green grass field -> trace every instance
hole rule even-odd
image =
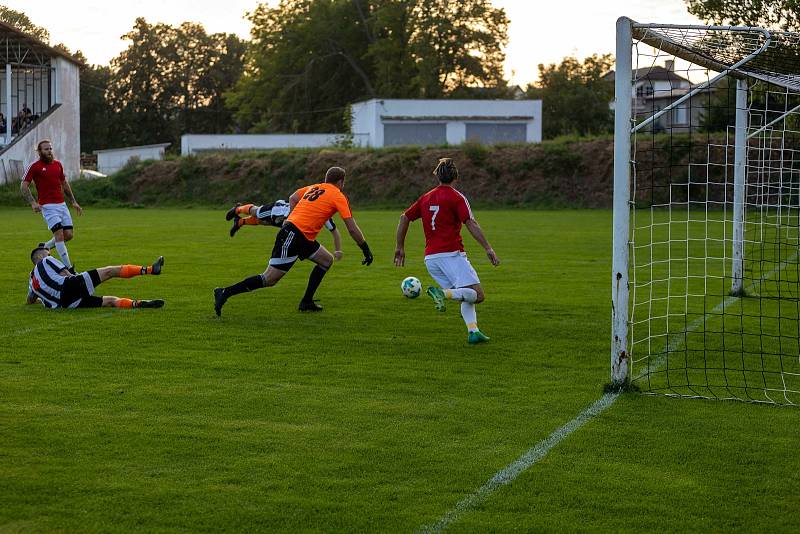
[[[297,265],[278,286],[230,299],[220,319],[213,314],[212,289],[263,271],[276,230],[250,226],[230,240],[223,210],[88,210],[76,223],[76,238],[68,245],[79,270],[119,263],[149,263],[162,253],[166,259],[163,276],[104,282],[98,293],[167,300],[164,310],[50,310],[24,304],[31,246],[48,236],[41,217],[21,208],[0,210],[4,261],[0,279],[0,532],[353,531],[416,531],[436,524],[498,473],[600,398],[609,375],[611,214],[607,211],[477,211],[477,216],[504,264],[493,269],[468,236],[465,240],[488,297],[478,308],[479,325],[493,340],[484,346],[469,346],[457,306],[439,315],[427,298],[403,299],[398,282],[412,273],[430,284],[423,262],[421,229],[413,225],[405,269],[391,265],[397,212],[357,210],[355,214],[377,257],[372,267],[362,267],[358,248],[345,235],[345,258],[330,271],[318,293],[325,311],[306,315],[295,310],[311,268],[307,261]],[[545,457],[450,522],[448,531],[797,531],[800,526],[800,459],[796,454],[800,412],[795,408],[626,394],[554,447]]]

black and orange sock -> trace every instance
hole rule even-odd
[[[120,275],[121,278],[131,278],[137,276],[148,274],[152,274],[152,266],[144,266],[136,265],[126,264],[121,266]]]
[[[258,225],[259,221],[257,217],[255,217],[251,216],[251,217],[242,218],[238,221],[239,226],[246,225]]]
[[[239,215],[249,215],[249,213],[250,209],[255,206],[252,204],[243,204],[245,205],[238,206],[236,209],[236,214]]]
[[[131,299],[127,298],[118,298],[114,305],[114,307],[119,308],[134,308],[135,306],[135,301]]]

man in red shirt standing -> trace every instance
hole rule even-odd
[[[437,310],[445,312],[445,299],[460,301],[462,316],[468,328],[468,343],[473,344],[490,340],[478,329],[475,305],[483,301],[485,297],[477,274],[467,258],[460,233],[462,223],[485,250],[489,259],[494,266],[499,265],[500,260],[488,242],[474,217],[466,197],[453,187],[459,177],[456,165],[451,158],[442,158],[433,173],[439,181],[439,186],[424,194],[401,215],[397,230],[394,262],[396,266],[403,266],[405,261],[404,244],[410,222],[421,218],[426,241],[425,262],[429,273],[441,288],[430,286],[426,292],[433,300]]]
[[[70,271],[74,271],[65,243],[73,238],[73,222],[65,201],[65,195],[78,214],[82,215],[82,208],[76,201],[70,186],[66,179],[62,165],[59,161],[54,159],[52,143],[47,138],[38,143],[37,148],[39,159],[28,166],[21,183],[21,192],[23,197],[28,202],[35,213],[41,212],[49,228],[53,234],[53,238],[45,243],[40,243],[40,247],[50,249],[55,246],[62,261]],[[35,184],[39,200],[33,198],[29,185],[32,180]]]

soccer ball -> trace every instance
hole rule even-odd
[[[404,296],[411,299],[416,298],[420,295],[422,289],[422,285],[419,279],[413,276],[409,276],[403,280],[400,287]]]

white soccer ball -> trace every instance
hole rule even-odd
[[[421,294],[422,285],[419,279],[413,276],[409,276],[403,280],[400,287],[404,296],[411,299],[416,298]]]

